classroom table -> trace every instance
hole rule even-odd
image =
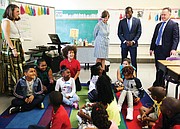
[[[159,65],[159,69],[161,69],[166,75],[167,70],[167,66],[180,66],[180,60],[171,60],[173,61],[167,60],[158,60]]]
[[[180,66],[167,66],[167,75],[174,79],[177,84],[176,86],[175,97],[178,98],[178,88],[180,84]]]
[[[170,60],[172,61],[168,60],[158,60],[159,69],[163,71],[165,77],[166,76],[170,76],[172,79],[171,75],[173,74],[168,75],[167,72],[169,72],[169,68],[168,70],[167,67],[176,66],[180,68],[180,60]],[[168,91],[168,87],[169,81],[167,78],[167,82],[165,88],[166,86],[166,91]],[[176,92],[178,92],[177,89]]]

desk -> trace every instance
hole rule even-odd
[[[177,83],[176,87],[175,96],[177,99],[178,97],[178,88],[180,84],[180,66],[167,66],[167,75],[174,79]]]
[[[158,60],[159,65],[159,69],[161,69],[165,74],[167,71],[167,66],[180,66],[180,60],[175,60],[171,61],[167,60]]]
[[[167,75],[171,77],[169,78],[173,78],[176,82],[178,80],[173,77],[175,76],[177,78],[175,74],[171,74],[173,73],[167,68],[170,67],[179,67],[180,70],[180,60],[171,60],[173,61],[165,60],[158,60],[159,69],[163,71],[163,77],[162,75],[163,81],[166,74]],[[169,79],[167,79],[166,87],[166,91],[168,91],[168,89]],[[178,90],[175,91],[178,92]]]
[[[180,66],[167,66],[167,74],[177,81],[180,82]]]
[[[88,65],[87,68],[88,70],[89,68],[89,64],[92,63],[94,64],[96,62],[96,58],[94,56],[94,46],[77,46],[77,59],[81,64],[84,63],[85,63],[85,70],[86,68],[86,63]]]

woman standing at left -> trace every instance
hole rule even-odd
[[[103,11],[101,16],[102,20],[99,21],[96,25],[94,29],[94,35],[95,41],[94,39],[95,44],[94,49],[94,57],[98,58],[96,59],[96,63],[99,62],[101,62],[103,70],[105,70],[105,59],[109,58],[108,57],[108,53],[109,41],[109,36],[110,28],[108,23],[107,22],[110,16],[109,12],[105,10],[106,11]]]
[[[3,15],[3,17],[2,24],[1,24],[5,39],[2,46],[2,59],[4,64],[6,68],[5,73],[6,81],[5,90],[7,90],[11,94],[14,88],[14,87],[19,79],[19,78],[23,76],[23,72],[22,68],[24,63],[25,63],[24,57],[24,53],[22,47],[22,45],[20,39],[21,38],[20,33],[18,27],[17,29],[16,21],[20,20],[19,14],[19,8],[18,6],[13,4],[9,4],[6,9]]]

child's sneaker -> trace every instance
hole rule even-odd
[[[41,103],[36,106],[40,109],[44,109],[44,105],[42,101]]]
[[[19,112],[21,108],[22,107],[11,107],[9,110],[9,114],[13,114]]]
[[[41,105],[41,109],[44,109],[44,103],[42,101]]]
[[[149,129],[148,125],[144,126],[142,126],[142,129]]]
[[[78,110],[79,108],[79,106],[77,102],[74,102],[72,105],[74,108]]]
[[[138,121],[142,121],[142,119],[141,115],[138,115],[137,118]]]

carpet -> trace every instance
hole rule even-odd
[[[51,118],[52,107],[53,106],[49,105],[48,99],[48,95],[47,94],[44,100],[44,104],[45,108],[43,109],[34,109],[30,111],[26,112],[22,112],[10,115],[8,114],[9,108],[4,111],[0,116],[0,129],[27,129],[29,125],[36,124],[43,126],[46,126],[49,122]],[[73,128],[77,128],[78,126],[78,122],[76,118],[77,110],[69,106],[65,105],[63,105],[68,114],[69,117],[71,122],[71,127]],[[79,107],[81,107],[87,101],[87,97],[88,87],[86,86],[82,86],[82,90],[79,92],[77,92],[77,93],[80,98]]]
[[[139,115],[139,109],[141,106],[150,107],[153,105],[153,101],[152,100],[146,92],[145,92],[143,97],[137,105],[134,105],[134,109],[133,118],[134,118],[133,121],[126,120],[125,117],[126,119],[127,109],[127,103],[124,103],[122,109],[121,114],[122,112],[122,117],[121,121],[125,121],[124,122],[126,126],[127,127],[123,129],[134,129],[132,128],[136,127],[136,129],[142,129],[142,127],[141,123],[137,120],[137,116]],[[120,92],[116,93],[116,98],[118,99],[120,95]]]
[[[46,126],[49,122],[51,118],[52,105],[51,107],[49,104],[48,99],[48,95],[47,95],[44,100],[45,109],[34,109],[30,111],[26,112],[22,112],[15,114],[9,115],[8,112],[9,108],[3,112],[0,116],[0,129],[27,129],[29,125],[36,124],[44,126]],[[139,113],[139,107],[141,107],[143,105],[147,107],[152,105],[153,102],[147,93],[145,93],[143,99],[142,97],[141,101],[138,105],[134,106],[134,120],[132,121],[128,121],[125,119],[124,119],[126,115],[126,110],[127,106],[128,105],[124,104],[122,109],[122,113],[120,113],[121,119],[121,123],[119,127],[119,129],[130,129],[136,127],[136,129],[141,129],[141,125],[139,123],[136,118]],[[71,125],[72,129],[74,129],[78,127],[78,122],[76,116],[78,110],[74,109],[69,106],[63,105],[69,116],[71,123]],[[83,84],[82,89],[79,93],[78,91],[77,93],[80,98],[79,107],[81,107],[88,101],[87,96],[88,88],[87,84]],[[119,93],[116,93],[116,97],[119,97]]]

